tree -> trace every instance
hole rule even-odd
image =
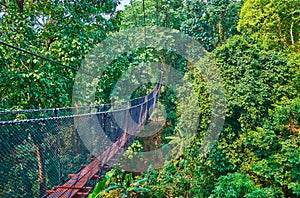
[[[237,25],[239,18],[239,13],[242,5],[242,1],[228,0],[217,1],[217,0],[202,1],[194,0],[187,0],[184,11],[186,17],[181,26],[181,30],[199,41],[204,46],[206,50],[211,51],[221,44],[225,43],[226,40],[237,33]]]
[[[281,50],[291,45],[295,45],[299,42],[300,36],[299,31],[300,33],[300,0],[267,0],[263,1],[257,0],[246,0],[242,8],[240,16],[240,20],[238,26],[239,31],[248,35],[252,35],[261,42],[266,49],[276,49]]]
[[[43,0],[43,1],[11,1],[3,1],[1,5],[3,12],[1,19],[1,40],[36,53],[49,57],[64,64],[69,65],[75,68],[79,68],[82,60],[92,47],[104,39],[109,32],[114,31],[117,26],[116,19],[112,18],[108,19],[103,17],[106,14],[114,15],[116,4],[113,0],[101,1],[88,1],[84,0],[76,1],[62,1],[58,0],[54,1]],[[2,96],[1,99],[2,109],[31,108],[44,107],[67,106],[71,105],[72,88],[74,78],[76,71],[69,68],[65,68],[21,53],[0,45],[1,65],[1,72],[0,76]]]
[[[267,190],[260,189],[255,186],[254,182],[250,180],[249,176],[238,172],[234,173],[229,173],[228,175],[220,177],[211,196],[208,197],[212,198],[217,197],[215,198],[224,197],[228,198],[241,197],[266,197],[264,198],[270,197],[270,198],[274,196],[274,194],[271,190],[265,189]]]
[[[135,0],[130,1],[130,5],[126,6],[126,10],[121,13],[122,22],[121,23],[121,29],[126,29],[126,28],[143,26],[145,21],[145,25],[150,26],[157,26],[170,28],[175,29],[179,29],[182,21],[183,15],[182,11],[184,3],[182,1],[168,0],[144,0],[144,9],[143,6],[143,1]]]
[[[117,20],[114,18],[116,11],[115,9],[118,2],[111,0],[100,1],[96,0],[89,1],[85,0],[73,1],[56,0],[30,1],[16,0],[18,1],[1,1],[1,16],[0,20],[1,24],[0,30],[1,40],[13,45],[47,57],[74,68],[60,66],[17,51],[2,45],[0,47],[0,71],[1,109],[22,109],[71,106],[72,94],[72,87],[74,83],[74,78],[83,58],[94,45],[102,41],[110,31],[111,32],[118,28]],[[45,151],[44,137],[51,134],[51,130],[47,131],[43,130],[43,126],[35,126],[36,128],[23,129],[10,131],[14,137],[19,136],[21,132],[26,138],[20,142],[9,141],[11,148],[8,153],[14,154],[14,148],[23,143],[27,145],[25,141],[31,139],[36,148],[36,159],[38,163],[39,177],[39,196],[43,196],[46,190]],[[9,142],[3,142],[1,148],[5,146]],[[28,192],[29,197],[34,196]],[[107,18],[103,15],[111,15]]]
[[[196,67],[185,74],[192,79],[192,83],[201,102],[200,108],[201,118],[199,132],[191,145],[180,158],[176,159],[157,174],[157,178],[152,181],[157,183],[151,187],[154,195],[166,196],[209,197],[232,197],[236,196],[255,197],[265,197],[284,196],[289,197],[298,196],[299,182],[297,175],[299,159],[296,159],[299,153],[297,146],[299,142],[297,137],[299,125],[299,117],[297,111],[299,94],[297,94],[299,79],[296,71],[299,66],[296,60],[290,60],[289,56],[275,51],[266,51],[260,43],[252,38],[241,36],[235,36],[227,40],[227,43],[217,48],[213,52],[215,61],[221,72],[226,90],[227,109],[224,128],[217,143],[206,156],[199,156],[199,148],[209,120],[209,105],[208,94],[205,90],[205,83]],[[289,102],[282,99],[287,98]],[[278,124],[282,122],[286,124]]]

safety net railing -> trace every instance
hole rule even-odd
[[[50,189],[54,186],[63,184],[68,180],[67,176],[71,173],[77,173],[80,169],[81,165],[88,164],[90,159],[99,155],[120,139],[123,133],[129,133],[130,137],[125,145],[129,146],[136,135],[149,118],[153,111],[157,102],[161,86],[162,76],[153,91],[149,94],[143,97],[124,102],[117,105],[113,104],[108,104],[97,106],[62,108],[25,110],[3,111],[0,112],[0,153],[1,157],[0,170],[0,197],[42,197],[46,195],[46,189]],[[127,105],[125,108],[117,109],[116,107]],[[102,165],[106,161],[101,161]]]

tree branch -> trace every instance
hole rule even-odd
[[[23,12],[24,6],[24,0],[16,0],[16,2],[18,6],[18,12],[21,13]]]
[[[223,31],[222,22],[223,18],[224,20],[225,13],[228,11],[224,8],[222,11],[219,21],[218,25],[219,31],[220,39],[222,43],[225,43],[225,36]]]
[[[47,52],[50,48],[50,45],[55,41],[58,39],[55,37],[51,37],[47,43],[46,48]]]
[[[296,44],[295,43],[294,40],[293,31],[294,21],[294,17],[292,14],[292,22],[290,28],[290,33],[292,45]]]

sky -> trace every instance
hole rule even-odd
[[[130,1],[131,0],[120,0],[120,4],[121,3],[118,7],[117,9],[120,10],[124,10],[124,6],[127,5],[129,5]]]

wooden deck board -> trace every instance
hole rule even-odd
[[[56,188],[54,191],[50,191],[49,198],[71,198],[75,197],[78,193],[82,196],[86,194],[79,192],[80,190],[84,188],[87,183],[91,180],[96,177],[96,176],[100,170],[100,167],[103,167],[105,163],[106,163],[111,159],[112,159],[115,154],[126,145],[128,139],[129,139],[130,135],[126,133],[125,133],[121,136],[120,141],[115,142],[111,147],[106,150],[100,155],[96,158],[91,161],[91,163],[86,166],[76,174],[73,174],[72,176],[64,185],[60,186],[56,186]],[[103,159],[105,155],[106,159]]]

